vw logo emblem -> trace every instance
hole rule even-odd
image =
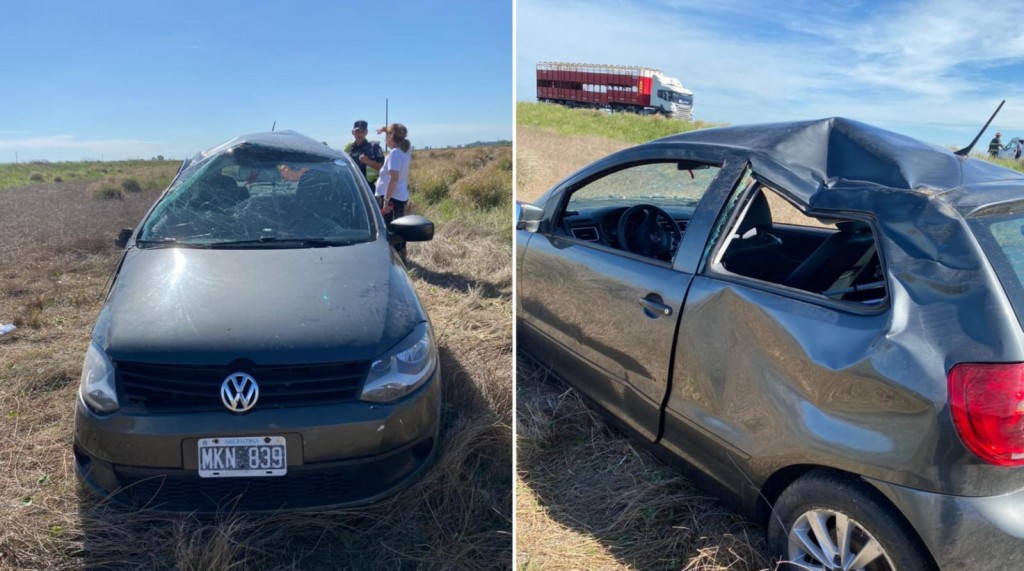
[[[228,410],[238,413],[247,412],[256,404],[259,396],[259,388],[254,378],[248,374],[238,372],[230,375],[222,382],[221,393],[222,402]]]

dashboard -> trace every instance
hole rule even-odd
[[[578,208],[566,212],[562,219],[562,230],[568,235],[578,240],[597,243],[616,249],[627,250],[618,234],[621,218],[632,204],[625,205],[620,204]],[[658,204],[657,206],[671,216],[680,238],[693,214],[694,207],[674,205],[666,206]],[[673,235],[670,251],[673,255],[678,247],[678,242]],[[659,224],[663,229],[668,230],[668,221],[658,219]],[[627,231],[631,226],[627,224]]]

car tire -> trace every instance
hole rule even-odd
[[[784,490],[775,503],[768,527],[768,545],[772,555],[780,564],[779,569],[853,569],[911,571],[935,569],[935,565],[922,544],[898,511],[889,505],[882,495],[854,477],[826,472],[811,472],[797,480]],[[846,545],[845,557],[837,557],[841,547],[836,532],[841,527],[847,529],[850,538]],[[856,561],[857,555],[869,558],[876,548],[882,550],[880,554],[865,565]],[[828,542],[821,542],[813,532],[814,527],[827,530]],[[828,563],[819,560],[832,557]]]

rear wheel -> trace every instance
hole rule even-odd
[[[935,568],[920,541],[901,517],[877,492],[852,477],[822,472],[813,472],[792,483],[779,497],[775,504],[768,529],[768,540],[773,556],[783,563],[780,569],[817,570],[915,571]]]

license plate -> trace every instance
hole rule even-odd
[[[264,476],[281,476],[287,474],[286,442],[284,436],[258,436],[256,437],[236,437],[204,438],[198,440],[199,466],[199,476],[204,478],[221,477]]]

